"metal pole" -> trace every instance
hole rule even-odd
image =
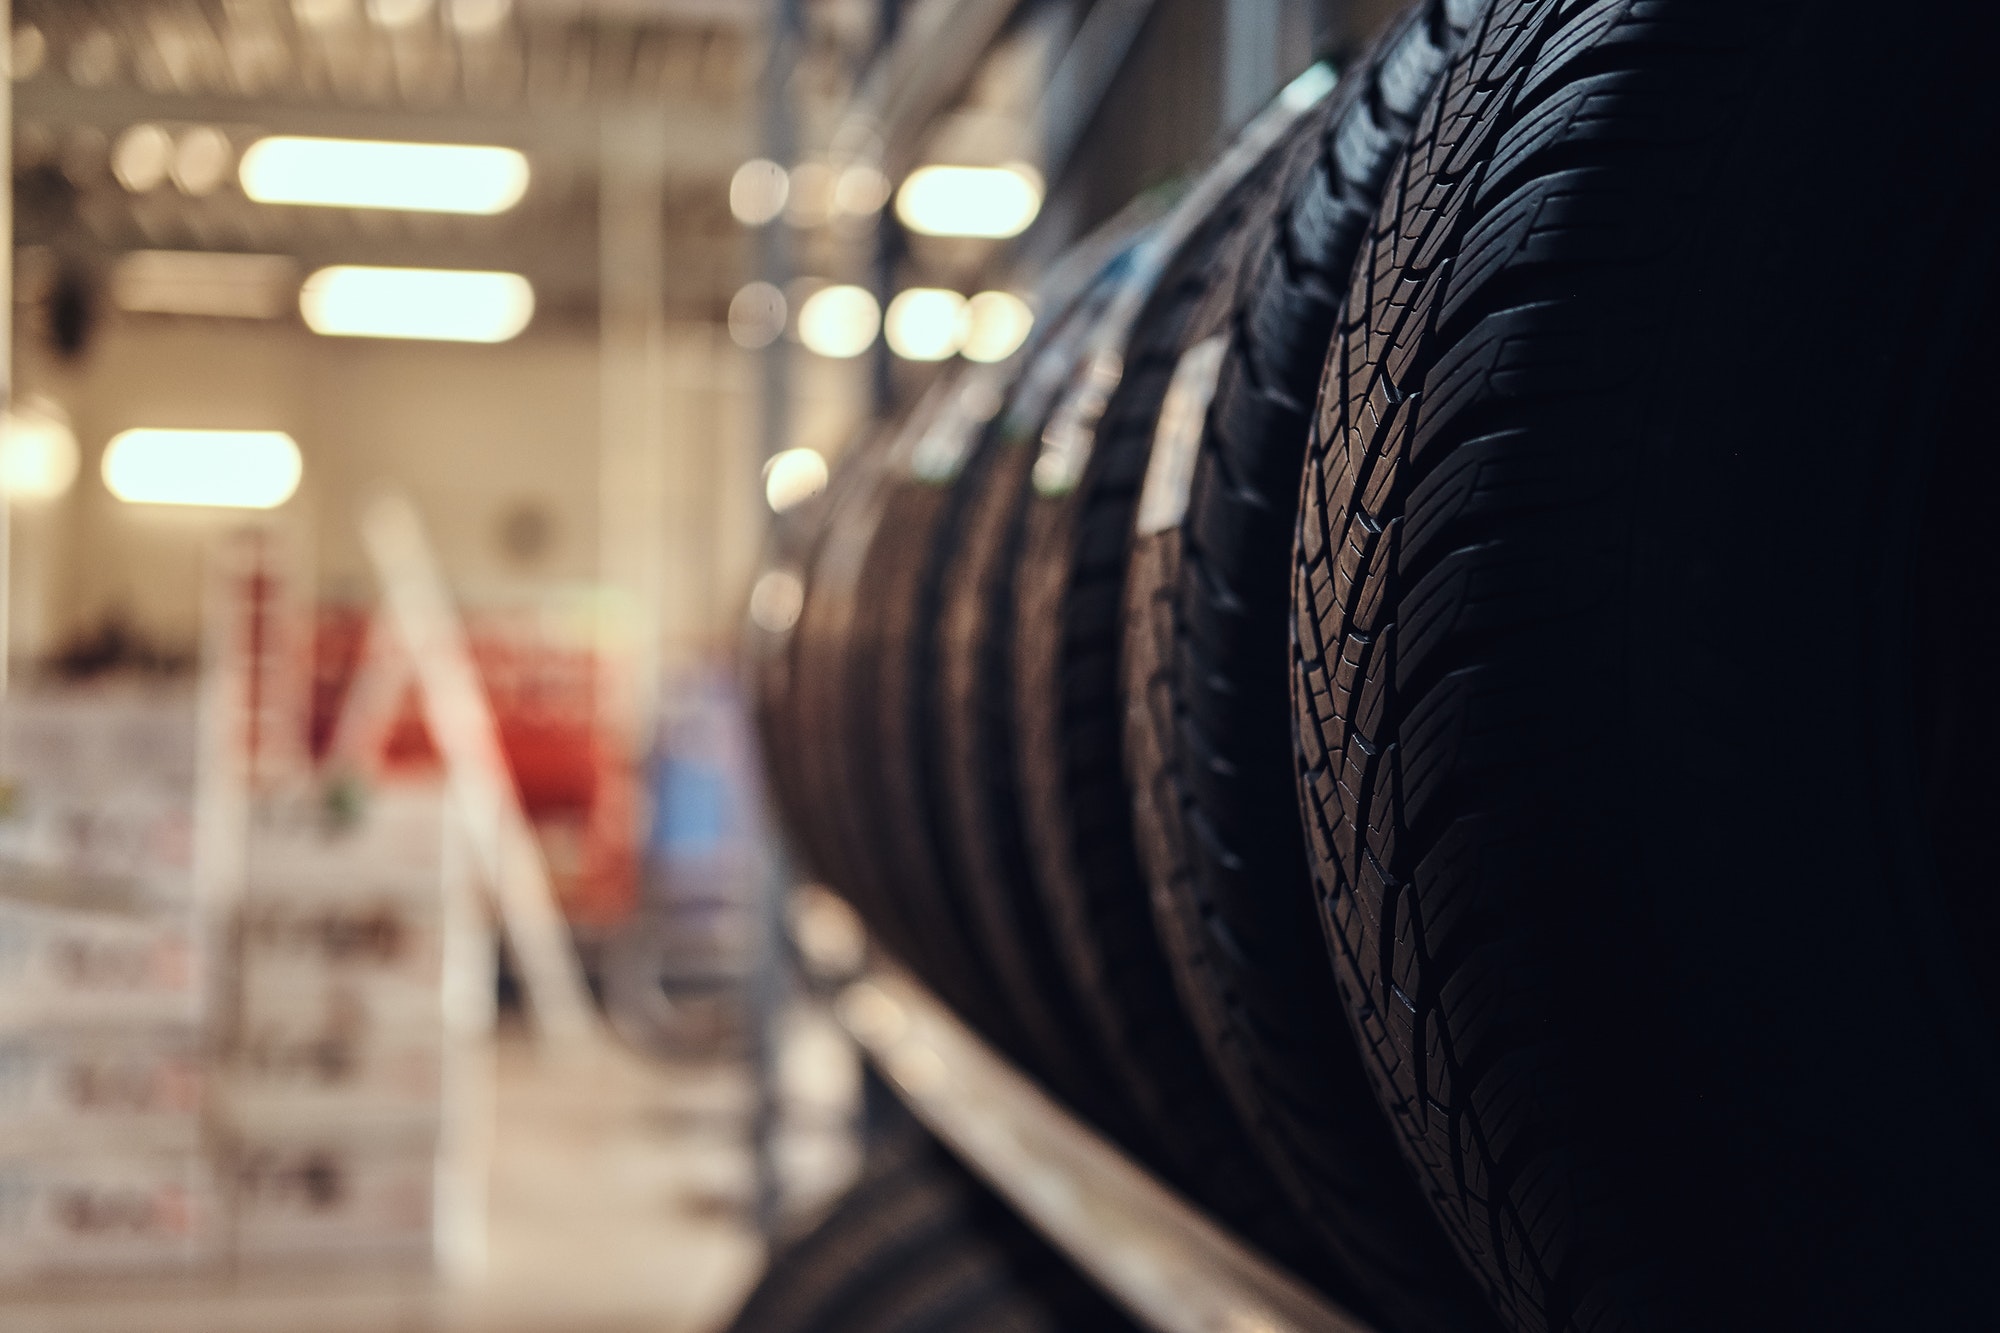
[[[1222,95],[1222,119],[1226,133],[1245,125],[1279,88],[1281,8],[1270,0],[1227,0],[1224,16],[1224,37]]]
[[[895,294],[896,270],[907,249],[906,236],[891,207],[885,206],[877,216],[874,229],[870,282],[880,308],[886,312]],[[870,415],[877,420],[885,419],[893,411],[895,395],[892,357],[886,338],[878,338],[870,350]]]
[[[894,294],[895,272],[906,250],[906,238],[892,206],[886,205],[877,213],[873,230],[870,281],[880,309],[886,311]],[[894,396],[893,365],[886,338],[880,338],[870,350],[871,415],[879,421],[892,411]],[[902,19],[903,0],[878,0],[875,40],[875,55],[888,50],[895,38]]]
[[[621,604],[600,609],[599,668],[605,677],[598,704],[600,732],[629,748],[623,760],[637,763],[651,742],[663,669],[667,591],[666,525],[663,521],[667,487],[664,351],[666,129],[654,114],[606,113],[601,126],[599,153],[599,357],[600,366],[599,575]]]
[[[0,0],[0,65],[4,65],[9,81],[9,97],[0,98],[0,180],[8,187],[0,190],[0,417],[11,413],[12,394],[13,238],[13,218],[11,154],[12,142],[12,46],[11,0]],[[12,501],[0,494],[0,696],[4,696],[9,683],[12,648]]]
[[[791,90],[803,34],[803,0],[772,0],[767,61],[761,85],[763,148],[765,156],[788,170],[795,166],[798,149],[796,120]],[[791,355],[789,340],[781,336],[767,345],[760,354],[761,401],[759,409],[762,462],[790,445]],[[782,217],[760,229],[758,263],[762,279],[784,292],[794,275],[791,237]]]
[[[783,1192],[775,1149],[782,1113],[776,1073],[779,1029],[789,990],[784,914],[792,886],[789,866],[781,851],[774,848],[756,916],[756,944],[747,1000],[755,1103],[752,1129],[755,1187],[754,1214],[756,1225],[768,1244],[777,1241],[782,1220]],[[762,83],[764,155],[789,170],[795,164],[798,148],[792,85],[803,34],[803,0],[771,0],[767,60]],[[790,445],[791,354],[788,339],[779,336],[764,349],[760,358],[762,400],[760,404],[761,464]],[[790,237],[782,217],[765,226],[760,233],[759,261],[763,279],[784,292],[792,276]]]

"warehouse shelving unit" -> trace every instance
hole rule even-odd
[[[1072,1113],[977,1035],[939,998],[873,947],[860,970],[844,950],[817,957],[814,932],[784,928],[787,887],[782,870],[768,902],[752,1005],[759,1090],[759,1222],[767,1237],[782,1235],[781,1180],[770,1149],[780,1117],[774,1072],[778,1015],[796,997],[827,1004],[886,1088],[959,1159],[1141,1324],[1165,1333],[1370,1333],[1370,1328],[1210,1217]],[[867,162],[898,178],[915,164],[922,136],[953,101],[1015,7],[1006,0],[928,0],[911,6],[855,84],[855,94],[821,147],[836,169]],[[1084,132],[1099,112],[1155,5],[1149,0],[1103,0],[1088,7],[1053,66],[1040,109],[1042,172],[1053,184],[1072,161],[1089,158]],[[1277,91],[1283,41],[1278,5],[1231,2],[1215,18],[1226,54],[1216,110],[1223,127],[1242,124]],[[804,14],[799,0],[770,0],[771,58],[763,80],[765,153],[780,162],[797,160],[804,136],[788,92]],[[1024,274],[1046,265],[1075,238],[1070,206],[1053,200],[1045,217],[991,262],[996,273]],[[790,444],[788,346],[780,339],[762,352],[764,453],[772,457]],[[1364,5],[1299,5],[1286,14],[1296,28],[1303,15],[1324,49],[1368,17]],[[762,277],[780,287],[794,278],[794,257],[783,228],[762,234]],[[894,219],[887,209],[876,220],[878,257],[895,251]],[[891,293],[878,262],[874,293],[885,306]]]
[[[808,889],[818,913],[793,912],[788,942],[812,992],[827,997],[836,1020],[886,1086],[933,1135],[1137,1321],[1162,1333],[1373,1333],[1371,1326],[1331,1302],[1201,1210],[1076,1116],[977,1035],[940,999],[877,949],[857,971],[845,933],[797,928],[801,919],[847,913],[822,892]]]
[[[1068,1112],[967,1029],[947,1008],[904,972],[880,966],[843,990],[836,1008],[840,1021],[912,1113],[1032,1224],[1139,1320],[1163,1333],[1369,1333],[1369,1326],[1336,1307],[1213,1221]]]

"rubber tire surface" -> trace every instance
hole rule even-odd
[[[1041,330],[1013,363],[966,367],[940,387],[934,407],[892,463],[862,585],[869,590],[857,617],[850,669],[858,747],[872,742],[881,795],[876,811],[878,837],[903,880],[907,911],[927,952],[918,970],[968,982],[980,1012],[964,1015],[1022,1066],[1046,1082],[1077,1088],[1085,1081],[1070,1063],[1061,1020],[1052,1020],[1047,989],[1001,978],[1019,947],[1019,930],[1004,907],[996,908],[991,885],[965,870],[951,843],[952,822],[946,790],[954,765],[943,741],[944,720],[952,705],[939,691],[949,574],[962,544],[994,452],[1024,413],[1038,420],[1047,365],[1072,359],[1077,329],[1101,301],[1087,277],[1094,253],[1117,244],[1093,236],[1071,262],[1074,276],[1060,274],[1043,284]],[[929,475],[945,467],[945,449],[958,449],[957,467],[946,475]]]
[[[1076,364],[1082,337],[1100,316],[1122,265],[1115,261],[1030,361],[1028,369],[955,483],[962,500],[960,531],[940,571],[940,616],[934,631],[936,711],[948,863],[979,918],[982,945],[1012,1012],[1033,1046],[1033,1067],[1054,1092],[1113,1136],[1132,1143],[1132,1114],[1086,1021],[1033,880],[1020,806],[1013,699],[1015,576],[1021,548],[1024,496],[1037,442],[1058,394]]]
[[[955,542],[966,497],[956,488],[922,482],[911,475],[907,437],[889,462],[874,503],[868,546],[858,577],[858,596],[841,663],[845,695],[843,744],[849,760],[847,784],[897,918],[896,932],[911,942],[906,962],[972,1024],[1018,1061],[1031,1049],[986,960],[975,917],[944,859],[931,753],[935,728],[933,696],[919,684],[933,678],[931,629],[937,618],[942,566]]]
[[[862,1179],[813,1230],[780,1251],[729,1327],[731,1333],[955,1333],[971,1329],[999,1333],[1120,1333],[1134,1326],[983,1186],[934,1145],[922,1142],[901,1146],[870,1164]]]
[[[809,800],[797,760],[794,691],[796,676],[796,625],[773,629],[760,626],[746,616],[743,652],[767,800],[786,839],[794,860],[808,877],[825,878],[821,852],[811,844],[806,808]],[[774,574],[798,579],[802,591],[811,556],[773,551],[760,565],[760,578]]]
[[[803,822],[827,883],[852,905],[868,925],[874,941],[909,964],[925,956],[924,940],[913,930],[893,882],[887,851],[876,837],[866,802],[877,798],[855,775],[875,773],[856,755],[851,713],[850,657],[862,604],[867,557],[878,527],[896,430],[868,439],[837,466],[829,489],[837,492],[811,566],[793,648],[794,736],[777,739],[797,746]],[[961,1006],[966,997],[947,981],[936,988],[945,999]]]
[[[1024,499],[1014,607],[1012,703],[1019,762],[1018,786],[1031,875],[1084,1023],[1122,1089],[1143,1137],[1131,1145],[1198,1201],[1289,1264],[1302,1267],[1312,1252],[1299,1244],[1296,1217],[1211,1070],[1172,981],[1133,844],[1131,793],[1122,761],[1121,607],[1130,532],[1151,429],[1174,366],[1181,336],[1228,267],[1225,255],[1255,209],[1276,207],[1282,171],[1314,133],[1317,109],[1293,125],[1289,138],[1236,187],[1169,261],[1140,315],[1074,490],[1059,496],[1042,495],[1030,484]],[[1323,1265],[1305,1275],[1323,1281]]]
[[[1302,800],[1345,1012],[1446,1228],[1514,1328],[1529,1330],[1999,1328],[2000,1154],[1991,829],[1995,766],[1942,759],[1938,730],[1992,738],[1994,433],[1996,112],[1988,88],[1997,20],[1986,6],[1765,3],[1729,0],[1499,0],[1475,28],[1392,178],[1328,363],[1299,522],[1294,686]]]
[[[787,573],[799,581],[801,603],[791,625],[767,629],[747,615],[743,640],[760,755],[775,814],[803,874],[830,883],[839,852],[829,844],[817,799],[817,781],[804,737],[801,675],[808,632],[803,622],[812,598],[812,581],[835,514],[843,509],[847,492],[862,474],[854,459],[877,445],[865,439],[854,443],[824,493],[775,518],[759,573]]]
[[[1319,145],[1235,271],[1220,316],[1195,320],[1182,346],[1227,337],[1180,522],[1135,537],[1126,591],[1126,756],[1134,793],[1134,830],[1161,937],[1205,1051],[1278,1179],[1382,1326],[1409,1330],[1481,1328],[1493,1320],[1432,1217],[1395,1145],[1338,1008],[1333,972],[1319,935],[1302,831],[1294,810],[1288,675],[1291,538],[1315,389],[1355,257],[1370,227],[1390,168],[1464,28],[1441,0],[1429,0],[1393,25],[1336,89]]]
[[[830,885],[843,886],[858,877],[842,826],[823,794],[839,760],[830,723],[838,714],[827,694],[828,674],[824,666],[845,630],[839,599],[830,590],[841,545],[852,541],[844,533],[879,480],[879,453],[887,441],[878,435],[856,441],[834,467],[827,491],[814,505],[824,505],[803,557],[801,610],[791,630],[770,644],[779,651],[771,665],[784,671],[768,688],[782,689],[773,706],[760,715],[761,742],[774,772],[785,775],[777,787],[786,803],[785,816],[812,872]]]

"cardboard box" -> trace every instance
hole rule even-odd
[[[8,887],[43,889],[39,897],[0,895],[0,1029],[65,1028],[124,1025],[152,1028],[174,1026],[199,1027],[208,1012],[209,948],[193,911],[157,909],[113,893],[85,892],[83,886],[24,886],[16,882]]]
[[[317,1121],[346,1112],[363,1118],[384,1114],[437,1113],[447,1026],[438,932],[391,924],[390,915],[350,937],[351,918],[325,932],[310,926],[315,917],[285,914],[271,918],[272,931],[247,931],[239,966],[238,1006],[232,1043],[230,1084],[239,1102],[290,1105],[294,1113]],[[285,941],[307,940],[308,948],[269,947],[268,934]],[[317,945],[330,935],[344,941],[330,951]]]
[[[194,1153],[122,1157],[95,1155],[68,1158],[0,1161],[0,1276],[13,1280],[68,1275],[95,1275],[192,1270],[218,1261],[225,1232],[217,1175],[207,1159]]]
[[[30,781],[78,796],[144,785],[193,798],[198,750],[198,704],[194,690],[187,688],[147,689],[78,687],[34,688],[14,688],[0,707],[0,777]]]
[[[435,996],[442,972],[442,925],[439,910],[398,896],[284,897],[266,891],[246,899],[239,916],[239,936],[247,1005],[256,1006],[259,996],[270,993],[278,983],[263,981],[264,974],[278,974],[286,987],[304,987],[316,994],[335,984],[426,990]]]
[[[58,878],[134,888],[165,901],[187,896],[193,888],[195,832],[193,804],[182,794],[141,786],[116,787],[93,793],[75,794],[32,779],[0,778],[0,874]]]
[[[420,1138],[382,1139],[330,1134],[323,1137],[244,1141],[235,1152],[232,1173],[236,1258],[244,1265],[314,1262],[361,1262],[429,1265],[435,1259],[438,1167],[434,1141]]]
[[[188,892],[193,874],[195,838],[197,715],[193,692],[68,689],[45,692],[17,691],[0,704],[0,866],[91,880],[127,880],[178,893]]]
[[[446,877],[455,867],[448,847],[449,821],[443,788],[432,784],[393,784],[356,791],[352,808],[343,815],[323,796],[263,806],[251,826],[246,869],[246,897],[295,901],[403,898],[435,913]]]
[[[196,1153],[202,1145],[204,1099],[210,1075],[200,1041],[190,1032],[171,1030],[152,1033],[19,1032],[0,1035],[0,1156],[13,1157],[95,1151]]]
[[[375,1024],[354,1010],[337,1010],[317,1022],[263,1018],[243,1020],[236,1049],[222,1085],[225,1119],[239,1126],[280,1126],[325,1128],[377,1124],[436,1124],[444,1088],[445,1042],[440,1025],[415,1030]]]

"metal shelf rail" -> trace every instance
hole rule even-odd
[[[1372,1333],[1368,1326],[1336,1307],[1222,1228],[1052,1099],[969,1030],[944,1004],[898,968],[876,965],[841,990],[835,1015],[903,1102],[939,1139],[1137,1319],[1162,1333]]]

